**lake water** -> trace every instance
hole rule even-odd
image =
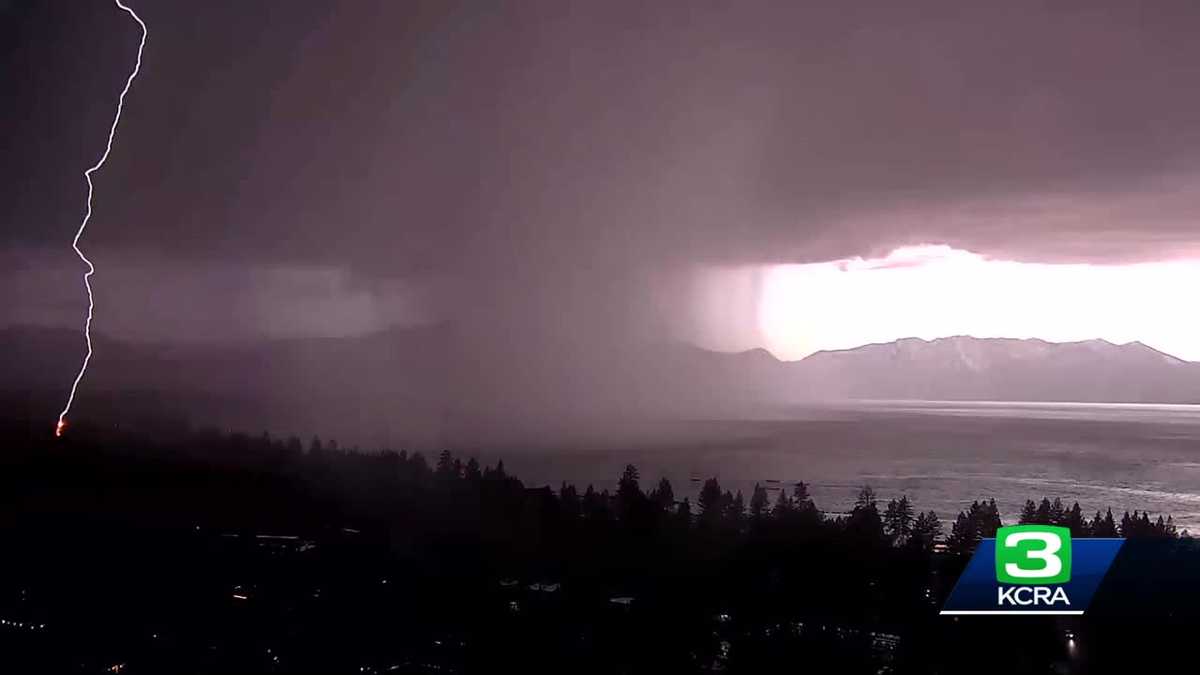
[[[830,512],[846,511],[861,485],[870,484],[883,500],[906,493],[919,510],[935,509],[947,529],[955,514],[975,499],[995,498],[1006,522],[1013,522],[1025,500],[1060,497],[1068,506],[1077,500],[1089,518],[1096,510],[1111,506],[1117,519],[1126,508],[1173,515],[1178,526],[1200,533],[1200,406],[1158,405],[959,402],[865,402],[846,405],[795,409],[768,419],[749,421],[698,421],[659,429],[654,441],[622,440],[564,451],[559,448],[504,453],[505,464],[530,485],[575,482],[581,489],[589,483],[612,490],[626,462],[637,464],[646,490],[664,474],[672,481],[677,497],[690,496],[694,504],[701,480],[716,475],[724,487],[742,490],[748,498],[755,482],[787,489],[798,479],[806,482],[819,507]]]

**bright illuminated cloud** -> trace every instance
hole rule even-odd
[[[759,300],[759,327],[766,347],[782,359],[798,359],[818,350],[848,348],[907,337],[933,338],[960,335],[983,337],[1040,338],[1056,342],[1101,338],[1117,343],[1139,341],[1184,359],[1200,360],[1200,315],[1190,309],[1189,295],[1200,286],[1200,259],[1118,265],[1028,263],[988,259],[973,253],[944,246],[901,247],[883,259],[853,259],[813,264],[773,266],[766,271]]]

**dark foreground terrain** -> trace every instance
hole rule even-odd
[[[760,486],[749,495],[728,493],[715,479],[706,482],[696,502],[676,500],[672,486],[626,467],[615,494],[579,486],[529,489],[500,465],[485,467],[447,452],[428,459],[418,453],[344,451],[329,443],[183,431],[155,436],[74,427],[63,440],[31,438],[26,426],[9,427],[0,461],[0,670],[16,673],[364,673],[517,672],[653,673],[802,671],[852,673],[1099,672],[1183,657],[1200,593],[1200,559],[1190,538],[1178,538],[1170,521],[1137,514],[1087,514],[1056,501],[1031,502],[1022,520],[1066,524],[1079,536],[1128,536],[1134,555],[1122,557],[1088,617],[940,617],[937,613],[975,544],[1001,524],[993,503],[978,501],[946,525],[902,499],[878,504],[868,488],[840,518],[826,516],[802,483]],[[1154,570],[1138,566],[1137,546],[1153,550]]]

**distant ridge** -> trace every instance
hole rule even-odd
[[[1060,343],[1036,339],[953,337],[930,340],[911,338],[842,350],[818,352],[792,364],[798,381],[803,382],[805,398],[873,398],[880,399],[1056,401],[1131,403],[1200,403],[1200,364],[1185,361],[1136,341],[1120,345],[1099,339]]]
[[[900,338],[889,342],[869,343],[854,347],[831,350],[821,350],[803,358],[810,358],[819,354],[832,354],[854,352],[877,346],[916,344],[934,345],[948,343],[960,344],[969,342],[990,343],[1028,343],[1048,347],[1077,345],[1082,346],[1092,345],[1101,348],[1109,347],[1128,348],[1154,352],[1168,359],[1184,363],[1193,363],[1157,349],[1137,340],[1124,343],[1114,343],[1102,338],[1075,341],[1055,342],[1037,338],[979,338],[967,335],[958,335],[929,339],[914,337]],[[765,351],[760,348],[755,348],[742,353]]]

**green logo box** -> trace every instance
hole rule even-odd
[[[1069,583],[1071,576],[1071,537],[1069,528],[1049,525],[1018,525],[999,528],[996,533],[995,562],[996,579],[999,583],[1021,585],[1048,585]]]

